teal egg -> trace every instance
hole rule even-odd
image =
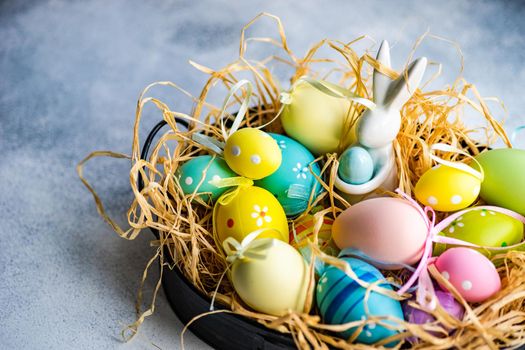
[[[486,203],[515,211],[525,216],[525,150],[506,148],[504,149],[496,149],[483,152],[475,157],[482,167],[484,172],[484,179],[481,185],[480,196]],[[477,169],[479,168],[475,162],[470,164]]]
[[[346,183],[357,185],[362,184],[368,181],[372,178],[374,170],[374,163],[371,156],[367,150],[361,147],[355,146],[347,149],[343,152],[339,160],[338,175]]]
[[[255,181],[255,185],[264,188],[273,194],[283,207],[287,216],[293,216],[302,213],[307,207],[311,192],[315,188],[318,193],[322,187],[310,171],[309,166],[311,163],[313,172],[318,176],[320,175],[320,169],[317,163],[312,163],[315,159],[308,149],[296,141],[283,135],[270,133],[270,136],[276,140],[282,152],[282,161],[280,167],[271,175],[259,180]]]
[[[219,188],[209,183],[212,179],[226,178],[238,176],[228,167],[224,159],[207,155],[203,155],[194,158],[184,163],[180,168],[178,172],[179,182],[184,194],[192,194],[198,186],[196,193],[206,193],[211,194],[212,201],[214,201],[229,188]],[[202,197],[204,200],[208,200],[211,196],[207,195]],[[203,178],[205,169],[206,170],[205,179],[201,182]]]
[[[316,287],[316,301],[324,322],[330,324],[340,324],[367,319],[367,314],[365,310],[365,299],[366,288],[361,287],[358,283],[336,267],[332,266],[326,268]],[[367,303],[369,314],[375,316],[391,316],[403,320],[403,312],[400,302],[380,293],[372,291],[369,295]],[[385,279],[380,271],[371,265],[359,259],[347,257],[340,258],[348,263],[360,280],[370,283]],[[359,343],[372,344],[390,336],[397,334],[397,331],[377,324],[367,324],[356,339]],[[351,328],[340,334],[345,339],[349,338],[357,328]],[[392,291],[391,286],[385,283],[379,286]],[[395,327],[395,323],[389,323]],[[392,321],[382,321],[386,323]]]

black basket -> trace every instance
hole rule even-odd
[[[295,349],[294,341],[290,336],[271,330],[252,320],[238,315],[222,313],[223,314],[213,314],[202,318],[192,323],[189,328],[197,336],[215,349],[238,350],[256,349],[260,350]],[[186,324],[194,317],[209,311],[211,302],[209,298],[194,287],[192,283],[184,276],[177,267],[172,270],[166,268],[163,273],[162,282],[163,288],[171,307],[182,323]],[[160,130],[168,123],[161,121],[150,132],[143,146],[141,154],[141,159],[147,159],[151,143]],[[187,121],[177,118],[177,123],[184,127],[188,127]],[[143,179],[139,174],[138,185],[139,190],[143,189]],[[157,229],[150,229],[158,240],[159,236]]]

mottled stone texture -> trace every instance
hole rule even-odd
[[[241,26],[259,12],[266,11],[279,15],[285,23],[291,47],[300,55],[314,42],[326,36],[347,41],[363,34],[391,41],[394,67],[400,68],[416,38],[428,28],[435,34],[456,40],[462,47],[465,58],[465,78],[477,84],[482,96],[500,96],[509,109],[509,128],[525,123],[523,89],[525,79],[524,12],[519,2],[499,1],[329,1],[175,1],[13,1],[0,3],[0,210],[2,222],[0,235],[0,347],[18,349],[62,349],[153,348],[153,344],[166,348],[178,348],[181,324],[172,313],[163,294],[159,297],[156,314],[147,320],[138,337],[130,344],[121,344],[118,332],[134,318],[134,299],[143,268],[152,253],[147,234],[130,243],[118,238],[99,217],[90,196],[77,178],[74,167],[89,151],[107,149],[129,153],[136,98],[143,87],[154,80],[173,80],[195,94],[207,77],[186,64],[189,59],[211,67],[219,67],[236,57]],[[90,165],[86,173],[101,193],[110,212],[122,222],[131,197],[128,181],[129,162],[101,160]],[[460,69],[455,48],[441,41],[427,40],[418,52],[443,63],[443,77],[439,83],[452,82]],[[189,112],[190,101],[159,88],[154,94],[170,101],[172,107]],[[274,33],[271,20],[265,20],[250,32],[255,35]],[[146,108],[143,135],[159,118],[152,108]],[[188,333],[186,344],[188,349],[204,348],[202,343]],[[504,117],[496,105],[492,104],[497,116]],[[265,53],[265,48],[253,50],[254,55]],[[156,276],[146,284],[150,290]]]

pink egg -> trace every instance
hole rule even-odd
[[[425,221],[419,212],[408,201],[396,198],[386,197],[365,200],[354,205],[342,212],[335,220],[332,229],[332,237],[335,243],[340,249],[351,248],[358,249],[373,259],[390,264],[386,265],[370,262],[380,268],[393,270],[401,268],[401,264],[414,264],[421,258],[427,234],[427,227]]]
[[[501,286],[501,281],[498,273],[492,262],[486,257],[477,251],[466,247],[456,247],[448,250],[439,256],[435,263],[437,269],[457,290],[464,298],[467,302],[480,302],[485,300],[492,296],[500,290]]]

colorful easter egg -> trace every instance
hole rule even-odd
[[[207,155],[203,155],[194,158],[184,163],[178,170],[178,176],[179,182],[184,194],[201,193],[207,193],[208,195],[205,199],[209,198],[210,194],[213,201],[214,201],[223,193],[228,189],[226,188],[220,188],[209,183],[209,181],[238,176],[228,167],[228,166],[222,158],[214,157]]]
[[[282,161],[277,171],[266,177],[254,183],[258,186],[264,188],[271,192],[281,204],[288,216],[293,216],[301,213],[307,208],[310,197],[313,190],[317,192],[322,188],[313,174],[320,176],[320,169],[318,164],[314,162],[315,158],[306,148],[296,141],[288,137],[277,134],[270,134],[271,137],[275,139],[281,149],[282,155]],[[308,167],[311,166],[312,172]],[[315,200],[315,193],[313,198]]]
[[[489,298],[498,292],[501,287],[501,281],[498,273],[492,262],[486,257],[477,251],[469,248],[461,247],[455,247],[446,251],[437,258],[435,265],[439,272],[453,285],[466,301],[471,302],[481,302]],[[440,287],[446,289],[445,285]]]
[[[338,174],[341,179],[347,183],[357,185],[362,184],[368,181],[372,178],[374,171],[374,163],[370,154],[368,151],[361,147],[356,146],[349,148],[343,152],[339,160]]]
[[[315,154],[318,155],[337,151],[338,147],[345,147],[355,141],[355,132],[344,126],[347,124],[347,117],[350,107],[349,101],[343,98],[337,98],[320,91],[305,81],[299,81],[288,94],[289,100],[285,106],[281,115],[281,119],[283,127],[288,135],[297,140]],[[322,82],[335,90],[341,89],[341,87],[326,82]]]
[[[459,320],[463,319],[464,312],[464,308],[454,297],[451,293],[445,290],[436,289],[435,292],[436,297],[441,307],[450,315]],[[418,308],[411,306],[408,300],[403,303],[403,309],[406,321],[415,324],[424,324],[436,321],[435,317],[431,314]],[[434,332],[430,333],[436,336],[444,336],[445,334]],[[417,342],[418,338],[416,337],[412,337],[408,340],[412,342]],[[413,297],[410,301],[416,301]]]
[[[293,227],[290,231],[289,240],[290,244],[297,249],[308,246],[308,242],[312,242],[314,234],[314,227],[316,223],[314,216],[310,214],[307,214],[294,221]],[[332,234],[332,227],[334,220],[327,217],[324,217],[317,233],[317,241],[320,249],[324,252],[330,255],[338,255],[339,249],[335,245],[331,238]]]
[[[339,215],[334,222],[332,229],[332,238],[340,249],[351,248],[357,249],[378,262],[372,262],[377,266],[384,269],[398,269],[403,267],[399,264],[414,264],[421,258],[428,231],[425,220],[416,208],[406,200],[388,197],[381,197],[364,200],[348,208]]]
[[[270,175],[278,169],[281,163],[282,157],[281,150],[274,139],[267,133],[261,130],[254,128],[242,128],[235,132],[227,139],[224,150],[224,156],[226,161],[230,168],[238,174],[251,179],[260,179]]]
[[[513,245],[522,241],[524,237],[524,228],[523,223],[518,220],[504,214],[490,210],[482,209],[469,211],[452,222],[442,233],[446,236],[455,238],[482,246],[495,247],[503,247]],[[489,255],[490,251],[479,249],[481,253]]]
[[[436,210],[445,212],[461,210],[472,204],[477,198],[479,194],[481,183],[479,179],[473,175],[459,169],[443,165],[437,165],[424,173],[417,182],[415,189],[415,195],[418,200],[425,205],[429,206]]]
[[[269,247],[260,252],[257,252],[258,258],[244,258],[235,260],[231,268],[231,280],[236,291],[242,300],[256,311],[277,316],[282,316],[290,310],[303,312],[309,281],[308,267],[300,254],[288,244],[276,239],[262,238],[259,243],[270,243]]]
[[[252,232],[257,230],[270,228],[275,230],[268,230],[261,234],[260,237],[276,238],[288,243],[288,228],[286,216],[282,207],[275,197],[268,191],[259,187],[253,186],[247,187],[240,187],[224,194],[220,197],[215,205],[214,212],[213,223],[220,245],[228,237],[232,237],[239,241]],[[236,196],[231,194],[237,190]]]
[[[484,172],[484,180],[481,186],[480,196],[486,203],[497,206],[509,209],[519,213],[525,216],[525,150],[505,148],[507,149],[496,149],[487,151],[480,154],[475,157],[482,167]]]
[[[316,301],[324,322],[331,324],[339,324],[368,319],[368,315],[382,317],[388,316],[403,320],[403,314],[401,306],[398,301],[376,291],[372,291],[368,294],[368,298],[365,302],[365,295],[368,289],[363,287],[336,266],[328,266],[320,278],[316,288]],[[374,283],[385,279],[381,272],[371,265],[365,262],[354,258],[345,257],[341,259],[347,262],[360,280],[369,283]],[[372,344],[397,333],[396,329],[390,329],[380,324],[368,323],[362,330],[357,338],[358,343]],[[358,328],[354,327],[342,332],[341,336],[347,340]],[[392,290],[391,286],[385,282],[378,285],[386,290]],[[395,327],[397,323],[386,319],[384,323]]]

